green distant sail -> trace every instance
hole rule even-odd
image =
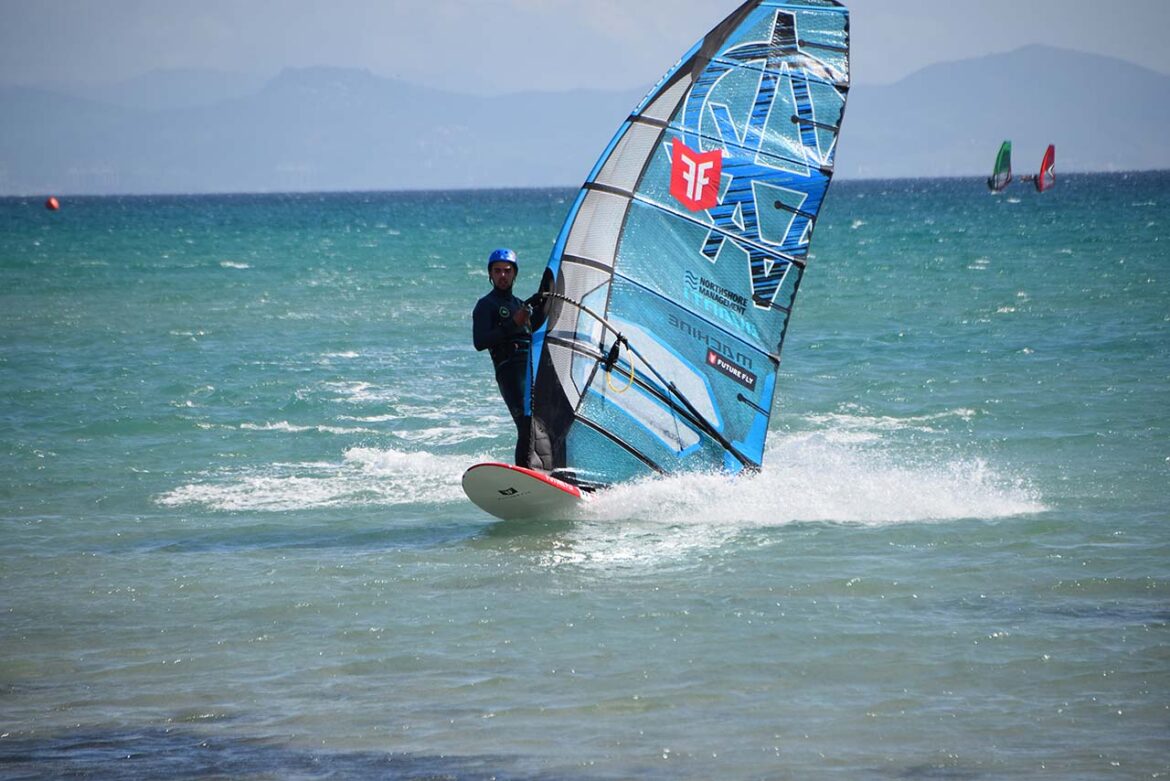
[[[1000,192],[1012,181],[1011,166],[1011,140],[1005,140],[1002,144],[997,155],[992,175],[987,180],[987,185],[992,192]]]

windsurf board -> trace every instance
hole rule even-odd
[[[570,517],[583,500],[581,490],[576,486],[539,471],[497,462],[474,464],[462,476],[462,486],[469,499],[480,508],[497,517],[506,520],[537,519],[564,519]]]

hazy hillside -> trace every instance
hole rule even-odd
[[[148,110],[24,88],[0,88],[0,194],[26,193],[171,192],[449,188],[578,184],[614,130],[645,90],[626,92],[529,93],[490,98],[442,93],[354,70],[317,68],[285,71],[254,94],[202,106]]]
[[[46,87],[55,92],[124,107],[154,110],[186,108],[211,105],[230,99],[246,97],[262,87],[266,79],[238,72],[204,69],[159,69],[122,81],[95,86],[60,84]]]
[[[100,89],[38,90],[0,86],[0,194],[206,192],[301,190],[363,190],[576,185],[582,180],[616,127],[646,91],[530,93],[491,97],[445,93],[348,69],[314,68],[286,71],[258,89],[217,72],[164,71]],[[1001,139],[1013,139],[1017,170],[1034,167],[1048,142],[1058,145],[1058,171],[1084,171],[1169,168],[1170,78],[1114,59],[1042,47],[1029,47],[1012,53],[929,67],[891,86],[852,88],[837,160],[840,177],[985,176]]]

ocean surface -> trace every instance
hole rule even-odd
[[[578,519],[499,523],[466,502],[458,481],[469,464],[508,457],[514,430],[495,389],[488,358],[470,346],[470,309],[488,287],[484,259],[495,246],[514,246],[522,260],[517,292],[532,293],[573,193],[569,190],[88,198],[63,197],[56,213],[36,199],[0,199],[0,777],[324,779],[1149,779],[1170,777],[1170,173],[1063,176],[1047,194],[1020,184],[995,197],[977,180],[837,181],[831,189],[789,330],[764,469],[754,477],[688,476],[619,487],[595,497]]]

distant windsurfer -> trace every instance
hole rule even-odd
[[[495,376],[499,390],[517,427],[517,441],[514,458],[515,465],[527,466],[531,417],[525,410],[530,381],[529,360],[531,347],[532,305],[536,296],[526,302],[515,296],[512,291],[518,268],[516,253],[510,249],[497,249],[490,254],[487,267],[492,290],[478,301],[473,312],[473,340],[476,351],[489,350],[495,369]]]

